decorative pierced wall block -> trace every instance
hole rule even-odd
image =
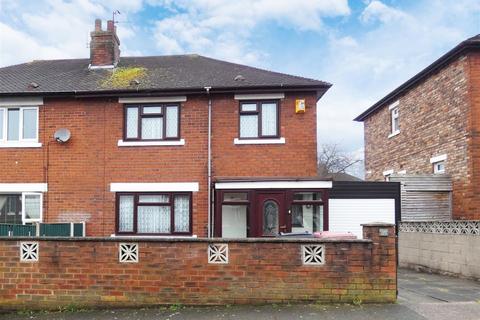
[[[120,243],[119,246],[119,262],[126,263],[137,263],[139,259],[138,260],[139,256],[138,244],[136,243]]]
[[[302,245],[302,258],[303,264],[308,265],[323,265],[325,262],[325,246],[323,245]]]
[[[419,232],[426,233],[449,234],[479,235],[480,235],[480,221],[466,221],[457,220],[453,221],[430,221],[408,222],[400,222],[400,232]]]
[[[228,264],[228,244],[209,244],[208,249],[208,263],[217,264]]]
[[[21,242],[20,245],[20,261],[25,262],[38,262],[39,258],[39,246],[38,242]]]

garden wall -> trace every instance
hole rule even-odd
[[[396,256],[394,227],[389,224],[363,225],[364,240],[266,239],[252,239],[232,240],[220,239],[72,238],[0,238],[0,309],[55,309],[61,306],[102,307],[149,306],[163,304],[206,305],[279,303],[312,301],[333,302],[394,302],[396,298]]]

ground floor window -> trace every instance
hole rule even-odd
[[[191,193],[119,193],[117,196],[117,233],[122,234],[154,234],[159,235],[182,234],[187,235],[191,234]]]
[[[216,191],[214,230],[215,236],[227,238],[262,237],[275,237],[283,233],[291,233],[304,232],[313,233],[328,230],[328,195],[326,190],[224,190]]]
[[[35,222],[41,222],[42,218],[42,193],[13,193],[11,194],[0,194],[0,223],[17,224],[21,224]]]

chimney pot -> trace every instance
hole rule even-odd
[[[115,32],[114,24],[113,20],[108,20],[107,23],[107,31],[114,32]]]
[[[95,31],[102,31],[102,23],[101,19],[96,19],[95,22]]]

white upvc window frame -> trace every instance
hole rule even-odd
[[[400,133],[399,114],[399,102],[398,100],[389,106],[390,118],[390,133],[388,137],[389,138],[390,138],[399,134]],[[397,122],[397,127],[395,127],[395,122]]]
[[[22,210],[22,223],[24,224],[28,223],[41,222],[43,221],[43,193],[37,192],[22,192],[21,196]],[[25,215],[26,213],[25,206],[26,202],[25,200],[27,195],[32,195],[39,196],[40,198],[40,212],[39,219],[26,219]]]
[[[436,174],[444,174],[445,172],[445,167],[446,165],[445,160],[441,160],[443,161],[440,161],[433,163],[433,173]],[[439,165],[441,165],[444,167],[441,169],[439,169]]]
[[[0,147],[5,146],[5,147],[12,146],[22,146],[23,143],[26,146],[40,146],[42,145],[37,145],[39,136],[39,106],[0,106],[0,109],[3,113],[2,134],[0,138]],[[23,137],[24,121],[24,110],[36,110],[36,128],[35,137],[27,139]],[[8,140],[8,109],[19,109],[19,127],[18,140]]]
[[[433,168],[433,173],[436,174],[443,174],[446,172],[445,168],[446,166],[447,154],[444,154],[430,158],[430,163],[432,164]],[[441,169],[439,170],[437,166],[440,164],[443,164],[443,169]]]

